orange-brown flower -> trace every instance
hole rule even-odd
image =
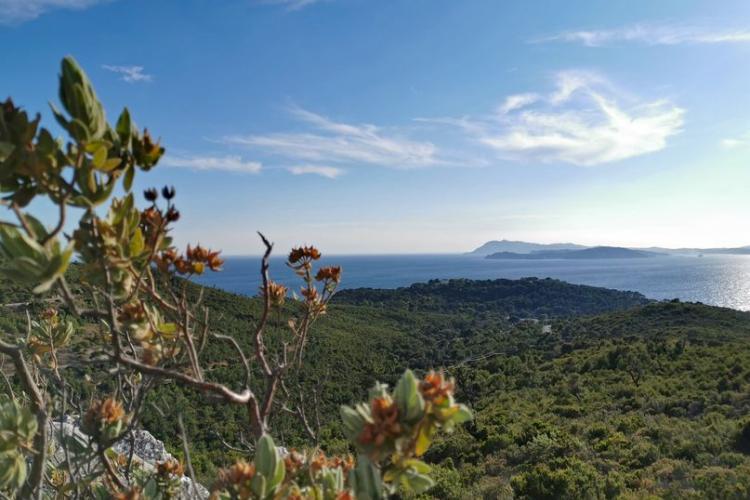
[[[255,465],[243,461],[239,461],[227,469],[219,471],[218,480],[212,489],[215,491],[227,488],[233,488],[241,499],[250,499],[252,494],[251,485],[251,481],[255,474]]]
[[[296,474],[304,465],[305,461],[305,457],[293,449],[287,455],[284,459],[285,468],[288,476],[292,476]]]
[[[153,260],[156,264],[160,271],[164,272],[168,271],[169,267],[177,261],[179,257],[177,251],[174,247],[170,247],[159,255],[154,256]]]
[[[151,343],[144,343],[141,357],[143,362],[148,365],[153,366],[157,365],[162,358],[162,350],[159,344]]]
[[[271,304],[272,305],[277,307],[283,305],[288,291],[287,287],[275,282],[268,282],[268,293]]]
[[[202,274],[206,266],[213,271],[220,271],[224,261],[219,256],[220,252],[210,250],[198,245],[193,248],[188,244],[184,257],[178,257],[174,262],[175,267],[178,272],[182,274],[192,273],[197,274]]]
[[[184,473],[184,469],[182,464],[178,461],[174,459],[169,459],[165,461],[157,463],[157,473],[162,476],[167,477],[173,475],[178,476],[182,476]]]
[[[454,379],[446,379],[443,373],[441,372],[430,371],[420,384],[420,390],[424,399],[439,405],[443,403],[448,397],[452,395],[455,389],[455,384]]]
[[[328,464],[328,468],[341,468],[345,476],[355,466],[354,459],[352,455],[348,455],[345,457],[335,456],[329,459]]]
[[[205,262],[211,270],[215,272],[220,271],[223,264],[224,264],[224,260],[219,257],[220,251],[215,251],[209,253],[205,261]]]
[[[60,469],[54,469],[50,474],[49,480],[51,484],[54,488],[60,488],[65,485],[68,480],[68,474],[64,470]]]
[[[339,492],[336,497],[336,500],[354,500],[355,498],[351,492],[352,491],[346,490],[345,491]]]
[[[104,400],[95,400],[88,409],[84,415],[82,425],[82,430],[92,436],[98,436],[101,428],[117,423],[125,418],[125,412],[121,403],[112,398],[108,398]]]
[[[181,274],[187,274],[192,272],[192,263],[182,257],[178,257],[175,261],[174,264],[176,271]]]
[[[52,320],[57,319],[58,313],[57,309],[52,308],[48,308],[43,311],[41,315],[42,319],[48,320]]]
[[[305,297],[308,302],[315,302],[318,298],[318,293],[316,288],[314,287],[310,287],[308,288],[302,288],[301,290],[301,294]]]
[[[123,418],[125,414],[122,404],[118,401],[112,398],[108,398],[104,400],[95,401],[91,406],[87,412],[87,414],[99,421],[109,424],[114,423]]]
[[[327,267],[323,267],[319,269],[315,277],[316,281],[331,281],[337,283],[339,283],[341,279],[341,266],[329,266]]]
[[[400,435],[402,431],[401,425],[398,420],[398,408],[395,402],[389,398],[383,397],[373,398],[371,405],[371,411],[373,422],[365,425],[359,436],[359,442],[366,445],[373,444],[379,447],[383,445],[387,439],[394,439]]]
[[[148,130],[144,128],[143,141],[143,149],[147,156],[161,156],[165,149],[161,147],[159,142],[154,143]]]
[[[145,320],[146,316],[145,310],[141,302],[132,302],[123,305],[118,315],[118,320],[124,323],[139,323]]]
[[[312,246],[304,246],[300,247],[293,248],[289,255],[289,259],[288,259],[291,264],[295,264],[301,261],[307,261],[307,262],[320,259],[321,255],[318,249]]]
[[[141,223],[145,226],[157,227],[161,225],[163,218],[161,213],[158,209],[152,206],[144,210],[141,215]]]
[[[318,451],[315,455],[310,462],[310,468],[313,473],[317,473],[328,465],[328,461],[325,455],[322,451]]]

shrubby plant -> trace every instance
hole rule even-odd
[[[112,451],[115,442],[131,439],[140,422],[147,395],[156,386],[169,380],[203,393],[208,404],[221,403],[243,407],[254,443],[252,455],[220,472],[211,488],[213,499],[268,498],[382,498],[398,491],[420,493],[433,486],[429,467],[421,458],[439,431],[447,431],[472,417],[468,409],[453,400],[454,383],[439,372],[430,372],[421,380],[407,370],[391,392],[384,384],[375,385],[367,402],[341,409],[344,430],[356,456],[327,456],[319,449],[283,451],[270,436],[274,413],[282,411],[296,416],[312,443],[317,443],[317,431],[310,419],[316,408],[305,408],[297,397],[306,371],[304,353],[312,325],[323,314],[342,277],[339,266],[314,268],[321,255],[312,245],[294,248],[287,261],[303,282],[298,300],[295,294],[285,333],[266,334],[270,315],[288,301],[289,290],[269,278],[269,258],[274,246],[260,234],[266,250],[261,264],[263,313],[245,338],[223,335],[211,330],[208,309],[187,293],[187,278],[222,269],[220,252],[190,244],[182,253],[173,244],[171,233],[180,216],[172,187],[145,190],[146,208],[139,208],[132,190],[135,175],[155,168],[165,149],[134,122],[126,108],[111,126],[89,80],[70,56],[62,61],[59,95],[62,109],[51,106],[56,122],[68,135],[68,141],[57,139],[34,117],[8,99],[0,106],[0,189],[3,203],[16,220],[0,222],[0,272],[15,282],[25,284],[49,306],[36,318],[29,317],[25,331],[0,334],[0,352],[13,363],[13,382],[7,384],[7,397],[0,402],[0,491],[21,498],[175,498],[180,492],[179,476],[191,475],[190,445],[183,431],[185,462],[163,461],[152,470]],[[230,344],[246,375],[238,388],[208,378],[200,358],[208,341]],[[98,366],[96,373],[108,380],[83,380],[84,390],[70,380],[66,366]],[[59,213],[51,229],[30,212],[38,200],[51,202]],[[73,260],[82,286],[72,291],[65,276]],[[79,414],[79,432],[68,429],[66,415]]]

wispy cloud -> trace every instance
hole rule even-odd
[[[295,10],[299,10],[314,4],[320,3],[325,0],[260,0],[257,3],[261,4],[278,5],[284,6],[288,10],[292,11]]]
[[[149,82],[153,79],[152,75],[144,73],[144,66],[129,66],[103,65],[102,68],[109,71],[120,74],[122,80],[129,83],[144,82]]]
[[[508,96],[498,110],[502,114],[506,114],[510,112],[527,106],[536,102],[541,98],[537,93],[525,93],[523,94],[517,94]]]
[[[322,176],[327,178],[334,179],[338,177],[344,173],[344,170],[336,167],[312,165],[304,165],[289,167],[288,171],[295,175],[303,175],[310,174]]]
[[[304,162],[345,163],[349,164],[353,162],[365,164],[397,168],[412,168],[436,165],[440,163],[436,146],[430,142],[412,140],[395,133],[370,124],[352,124],[334,121],[324,116],[293,106],[290,111],[293,116],[310,130],[302,132],[286,132],[251,135],[237,135],[222,137],[221,142],[228,144],[242,146],[255,150],[261,150],[271,155]]]
[[[556,41],[578,43],[591,47],[597,47],[616,43],[629,42],[651,45],[709,44],[750,43],[750,27],[732,30],[712,29],[703,27],[667,24],[636,24],[612,29],[588,30],[568,31],[545,37],[537,38],[531,42],[552,42]]]
[[[665,147],[668,138],[680,132],[683,122],[684,110],[665,100],[642,101],[626,96],[597,73],[569,71],[556,74],[554,89],[546,95],[527,93],[510,96],[495,114],[481,118],[444,119],[432,121],[460,127],[475,141],[494,150],[506,159],[528,161],[561,162],[584,166],[592,166],[625,159],[661,150]]]
[[[725,149],[733,149],[744,148],[750,146],[750,132],[747,132],[739,136],[731,138],[725,138],[720,141],[720,146]]]
[[[245,161],[239,156],[206,156],[184,155],[171,155],[167,154],[160,162],[161,165],[172,167],[187,168],[195,170],[208,171],[224,171],[240,173],[257,173],[261,171],[262,167],[262,163],[251,161]]]
[[[35,19],[48,11],[59,9],[83,9],[109,0],[0,0],[0,24],[12,24],[21,23]]]

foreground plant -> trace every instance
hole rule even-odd
[[[29,323],[26,332],[0,334],[0,353],[10,358],[19,394],[8,384],[9,398],[0,404],[0,491],[26,499],[53,492],[56,497],[172,498],[179,494],[179,476],[193,476],[187,440],[183,432],[185,463],[164,462],[151,471],[112,450],[113,443],[134,438],[148,393],[157,385],[171,380],[205,394],[207,400],[243,407],[255,444],[253,461],[241,461],[221,473],[214,486],[215,498],[382,498],[398,490],[420,492],[432,486],[428,466],[420,460],[438,430],[447,430],[471,417],[469,410],[453,401],[453,382],[431,372],[420,382],[407,370],[391,394],[383,384],[374,387],[368,403],[342,409],[343,427],[358,457],[327,457],[317,449],[283,455],[270,436],[273,415],[280,409],[295,416],[313,444],[319,436],[308,416],[318,407],[306,408],[301,382],[305,376],[304,352],[312,325],[326,310],[342,278],[338,266],[315,268],[321,252],[309,245],[291,250],[287,263],[302,280],[301,297],[286,308],[288,289],[269,278],[269,259],[274,246],[261,234],[265,250],[261,266],[262,313],[247,335],[247,341],[212,331],[202,296],[191,296],[186,278],[222,269],[220,252],[189,244],[183,253],[174,246],[171,233],[180,216],[172,187],[145,190],[146,207],[140,209],[132,190],[135,174],[154,169],[165,150],[123,110],[112,127],[87,77],[72,58],[63,59],[60,80],[61,109],[51,108],[58,123],[68,134],[69,142],[53,139],[52,134],[9,99],[0,105],[0,188],[3,203],[16,220],[0,222],[0,272],[55,305]],[[200,356],[209,340],[229,343],[246,375],[237,388],[207,378]],[[90,380],[84,395],[74,392],[66,366],[96,365],[103,380]],[[57,207],[58,217],[50,230],[28,210],[36,200],[45,200]],[[283,312],[287,317],[286,333],[266,338],[270,314]],[[74,258],[83,288],[73,293],[64,276]],[[81,415],[79,434],[66,429],[65,415],[72,408]],[[80,218],[70,221],[71,208]],[[50,443],[50,428],[57,434]]]

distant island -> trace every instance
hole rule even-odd
[[[586,248],[578,250],[547,250],[533,251],[528,253],[506,252],[497,252],[486,256],[485,258],[492,259],[507,259],[512,260],[517,259],[532,260],[557,259],[615,259],[648,258],[663,256],[667,254],[649,251],[637,250],[620,247],[598,246],[599,247]]]
[[[503,259],[541,259],[574,258],[620,258],[645,257],[661,255],[708,255],[712,254],[731,255],[750,255],[750,246],[723,248],[669,248],[657,247],[635,248],[604,246],[587,246],[571,243],[557,243],[547,244],[507,240],[491,240],[466,254],[471,255]],[[569,255],[563,255],[566,251],[594,250],[594,252]],[[646,255],[638,255],[639,252]],[[627,252],[618,252],[623,250]]]
[[[586,246],[569,243],[559,243],[547,244],[533,243],[521,241],[500,240],[498,241],[490,241],[482,245],[469,253],[471,255],[477,255],[486,256],[500,252],[509,252],[525,254],[537,251],[556,250],[576,250],[588,248]]]

